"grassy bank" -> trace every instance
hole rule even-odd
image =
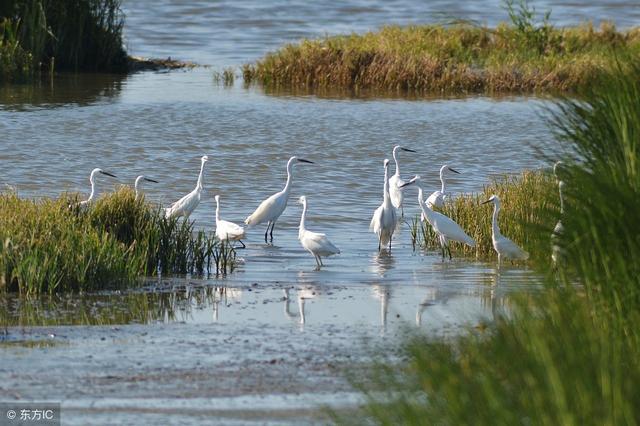
[[[595,28],[590,24],[572,28],[556,28],[545,18],[537,21],[534,12],[524,4],[517,7],[507,2],[511,22],[491,28],[462,23],[450,25],[429,25],[405,27],[390,26],[375,32],[329,37],[287,45],[252,64],[245,65],[243,74],[246,82],[257,82],[270,87],[287,87],[368,89],[430,93],[516,92],[549,91],[554,92],[575,90],[591,83],[611,67],[617,54],[640,51],[640,28],[620,32],[611,24],[602,24],[600,28]]]
[[[136,284],[140,276],[151,276],[159,273],[172,274],[190,274],[225,273],[233,269],[235,262],[235,251],[221,244],[203,231],[193,232],[193,222],[164,219],[162,211],[141,200],[136,200],[134,192],[128,188],[122,188],[116,192],[103,197],[87,210],[80,209],[75,198],[66,196],[56,200],[46,199],[37,201],[22,199],[15,194],[0,194],[0,289],[28,294],[94,290]]]
[[[120,0],[4,0],[0,5],[0,79],[23,79],[43,70],[51,72],[55,70],[122,72],[127,70],[127,56],[123,46],[122,32],[124,19]]]
[[[550,238],[552,230],[558,220],[559,208],[559,199],[555,177],[551,173],[539,172],[525,172],[518,176],[506,176],[495,180],[490,184],[485,186],[481,192],[472,194],[462,194],[454,198],[440,211],[458,223],[476,242],[476,246],[472,247],[456,242],[451,243],[452,252],[460,256],[470,256],[486,259],[496,258],[492,243],[492,218],[493,204],[481,205],[493,194],[498,195],[502,203],[499,218],[499,224],[501,232],[529,252],[533,258],[550,256],[551,243]],[[410,231],[415,248],[440,250],[440,246],[434,232],[428,222],[420,221],[418,216],[412,220]]]
[[[548,278],[546,291],[530,295],[527,300],[514,297],[509,316],[500,316],[483,332],[472,330],[448,341],[424,337],[412,337],[404,347],[405,362],[401,366],[380,364],[375,370],[378,394],[368,386],[364,389],[369,398],[361,417],[337,418],[340,423],[411,424],[540,424],[545,425],[638,424],[640,420],[640,394],[636,391],[640,378],[640,285],[640,215],[640,118],[640,69],[635,58],[630,66],[625,65],[580,94],[583,101],[564,101],[555,115],[553,126],[558,141],[577,155],[565,158],[561,177],[565,181],[566,205],[562,219],[564,231],[558,239],[565,256],[553,275],[548,257],[541,257],[534,263]]]

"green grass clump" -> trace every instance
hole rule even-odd
[[[526,297],[513,296],[509,313],[498,317],[481,332],[474,328],[458,337],[445,340],[418,336],[410,338],[404,346],[404,362],[401,366],[382,363],[376,368],[373,383],[363,388],[368,398],[361,415],[337,419],[340,423],[393,424],[462,424],[611,425],[640,423],[640,394],[636,391],[640,378],[640,214],[640,68],[637,56],[621,63],[602,80],[580,93],[580,101],[564,99],[553,112],[552,126],[566,154],[558,176],[565,182],[566,203],[562,220],[564,230],[557,239],[564,256],[554,269],[548,256],[540,256],[533,265],[547,275],[547,290]],[[549,215],[557,214],[556,209],[549,209]]]
[[[25,78],[43,69],[52,72],[56,70],[122,72],[127,70],[127,56],[123,46],[122,32],[124,19],[120,0],[4,0],[0,5],[0,77],[4,79],[16,79]]]
[[[551,231],[557,220],[557,215],[550,218],[548,212],[552,210],[559,211],[559,200],[555,178],[548,173],[527,171],[518,176],[507,176],[495,179],[479,193],[463,194],[449,200],[441,212],[455,221],[476,241],[476,247],[470,247],[461,243],[451,242],[452,251],[460,255],[488,259],[497,258],[492,243],[492,222],[493,204],[481,205],[493,194],[498,195],[501,201],[501,208],[498,221],[502,233],[530,253],[531,257],[549,257],[550,237]],[[441,250],[435,233],[426,221],[420,222],[418,215],[411,225],[412,241],[415,247]],[[541,249],[540,253],[535,249]]]
[[[235,251],[204,232],[193,233],[193,222],[164,218],[162,210],[152,206],[142,199],[136,200],[134,191],[124,187],[98,200],[87,210],[79,209],[76,198],[64,196],[57,200],[45,199],[39,201],[22,199],[13,193],[0,195],[0,288],[28,294],[94,290],[137,283],[139,277],[160,274],[206,274],[215,267],[215,273],[231,272],[235,266]]]
[[[507,2],[512,23],[491,28],[462,23],[450,25],[389,26],[375,32],[327,37],[317,40],[306,40],[285,46],[255,63],[245,65],[243,72],[245,82],[258,82],[268,87],[338,88],[355,90],[366,89],[427,93],[451,93],[559,91],[570,91],[589,84],[604,72],[611,69],[614,57],[621,52],[640,52],[640,29],[619,31],[611,24],[605,23],[598,29],[589,24],[571,28],[555,28],[548,22],[548,14],[542,22],[536,22],[534,12],[524,2],[517,7]]]

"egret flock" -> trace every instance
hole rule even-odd
[[[395,164],[395,173],[389,177],[389,158],[383,161],[384,172],[383,199],[379,207],[374,211],[370,224],[370,230],[378,236],[378,250],[386,249],[391,250],[391,241],[403,212],[404,190],[413,185],[417,188],[421,218],[429,224],[437,235],[441,248],[443,260],[447,255],[451,258],[450,241],[456,241],[474,247],[476,243],[455,221],[433,208],[442,208],[450,198],[446,191],[445,175],[450,172],[458,174],[460,173],[447,165],[443,165],[440,170],[441,189],[432,193],[425,202],[421,178],[418,174],[406,182],[401,176],[398,157],[399,151],[412,152],[416,151],[397,145],[393,149],[392,154]],[[215,212],[216,236],[221,241],[240,243],[244,247],[242,240],[246,237],[247,229],[265,223],[267,224],[264,236],[265,243],[273,243],[273,231],[276,223],[286,208],[291,193],[294,165],[301,163],[313,164],[312,161],[292,156],[286,164],[287,179],[284,188],[261,202],[252,214],[245,219],[245,227],[220,218],[220,196],[215,194],[216,208]],[[306,215],[308,207],[307,197],[303,195],[299,199],[302,209],[298,236],[301,246],[314,257],[318,269],[323,265],[322,258],[341,253],[339,249],[332,243],[324,233],[312,232],[306,228]],[[498,217],[500,209],[500,200],[495,194],[482,204],[493,203],[494,207],[492,222],[492,238],[493,246],[498,256],[498,266],[503,259],[526,260],[529,254],[499,232]],[[165,218],[183,217],[187,219],[200,203],[202,192],[205,166],[209,159],[205,154],[201,159],[200,171],[195,189],[164,209]],[[90,174],[91,192],[89,198],[79,204],[86,209],[96,197],[97,192],[95,179],[98,174],[117,177],[96,167]],[[157,183],[156,180],[141,175],[136,178],[134,187],[137,200],[141,192],[142,181]],[[562,222],[557,223],[555,233],[562,232]],[[559,250],[554,246],[553,258],[555,262]],[[558,182],[562,204],[562,182]]]

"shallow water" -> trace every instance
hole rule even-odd
[[[543,118],[550,101],[524,97],[440,99],[410,99],[397,96],[273,93],[236,84],[227,88],[214,82],[212,69],[200,68],[191,71],[140,73],[125,77],[98,75],[64,76],[36,85],[13,85],[0,87],[0,186],[10,186],[26,197],[55,196],[66,190],[87,193],[90,170],[97,166],[117,174],[119,179],[101,178],[98,187],[108,192],[117,184],[131,184],[141,172],[161,182],[145,186],[149,200],[166,205],[194,187],[201,154],[209,155],[202,203],[193,215],[199,228],[214,229],[214,194],[222,195],[221,217],[241,222],[264,198],[284,186],[286,160],[293,154],[316,162],[296,166],[292,198],[274,232],[275,246],[264,246],[262,227],[250,230],[246,250],[238,251],[245,263],[225,279],[168,278],[141,291],[22,300],[13,296],[3,299],[0,319],[8,329],[0,337],[0,399],[62,399],[69,424],[126,422],[157,423],[162,412],[162,423],[194,424],[217,417],[219,423],[297,423],[311,420],[318,403],[356,403],[357,397],[344,378],[344,369],[362,364],[376,348],[393,351],[406,330],[421,330],[438,337],[454,334],[466,327],[479,327],[507,309],[514,291],[537,291],[539,278],[528,269],[508,267],[498,274],[493,263],[465,259],[443,262],[437,252],[413,252],[406,224],[398,231],[391,254],[378,254],[376,237],[368,231],[369,219],[382,198],[383,161],[395,143],[417,150],[417,155],[400,154],[402,176],[421,174],[429,188],[438,189],[438,167],[445,162],[462,172],[448,181],[453,193],[479,190],[492,176],[546,166],[535,152],[552,138]],[[330,6],[301,2],[125,2],[127,43],[133,54],[181,58],[220,67],[241,65],[286,42],[304,37],[372,29],[388,23],[434,22],[446,15],[492,23],[506,18],[505,12],[484,2],[417,2],[402,0],[372,6],[355,0]],[[612,18],[624,27],[639,20],[638,6],[611,1],[584,6],[565,2],[535,3],[540,10],[552,5],[554,19],[561,24]],[[327,233],[343,254],[326,260],[326,268],[315,272],[313,258],[298,245],[297,226],[301,209],[294,200],[304,193],[309,201],[308,228]],[[417,214],[415,190],[406,191],[406,218]]]

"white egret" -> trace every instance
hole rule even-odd
[[[400,186],[406,182],[401,178],[400,173],[399,163],[397,157],[397,151],[400,150],[408,152],[416,152],[416,151],[396,145],[393,149],[393,158],[395,162],[395,172],[393,176],[389,179],[389,190],[392,203],[394,207],[402,209],[402,215],[404,214],[403,209],[403,192]]]
[[[448,252],[450,260],[452,257],[449,245],[449,241],[457,241],[466,244],[471,247],[475,247],[475,241],[468,235],[464,231],[455,221],[441,213],[433,211],[424,201],[423,194],[423,190],[420,181],[421,177],[417,175],[408,182],[403,185],[406,186],[414,184],[418,187],[418,200],[423,216],[429,223],[438,236],[442,251],[443,260],[445,256],[445,250]]]
[[[96,175],[101,174],[115,178],[116,176],[108,172],[106,172],[99,168],[92,169],[92,171],[89,178],[91,186],[91,191],[90,195],[88,199],[79,203],[80,207],[86,207],[92,203],[97,196],[96,183]]]
[[[241,243],[243,248],[245,248],[245,244],[241,241],[245,236],[245,229],[241,226],[229,221],[221,220],[219,215],[220,201],[219,203],[220,197],[219,195],[215,195],[216,207],[216,237],[221,241],[237,241]]]
[[[208,155],[201,156],[201,166],[196,188],[188,194],[172,204],[171,206],[165,209],[165,217],[168,218],[184,216],[186,220],[199,204],[203,187],[203,179],[204,167],[208,159]]]
[[[564,182],[560,180],[558,183],[559,196],[560,202],[560,213],[561,217],[554,228],[553,232],[551,236],[552,244],[552,253],[551,255],[553,263],[557,265],[561,260],[564,255],[564,250],[560,247],[561,242],[560,241],[561,237],[564,232],[564,227],[562,223],[562,217],[564,213],[564,207],[563,194]]]
[[[435,207],[440,208],[444,207],[445,202],[449,195],[446,192],[446,188],[445,173],[449,171],[457,174],[461,173],[446,165],[443,165],[440,169],[439,173],[441,184],[441,190],[433,192],[427,199],[426,203],[429,207],[433,209]]]
[[[388,174],[389,160],[385,158],[384,163],[384,175],[383,198],[383,202],[374,212],[370,225],[370,230],[371,230],[378,235],[379,243],[378,251],[383,246],[389,246],[389,250],[391,250],[391,242],[393,234],[397,225],[397,212],[390,199]]]
[[[155,183],[159,182],[153,179],[149,178],[148,178],[142,175],[141,175],[136,178],[134,186],[135,192],[135,197],[136,201],[138,199],[140,194],[141,194],[141,182],[144,181]]]
[[[340,253],[340,250],[327,238],[325,234],[313,232],[306,229],[305,223],[307,208],[307,201],[305,196],[301,196],[298,201],[303,207],[299,228],[299,240],[303,248],[311,253],[315,258],[318,270],[323,265],[322,260],[323,255],[325,257]]]
[[[245,219],[245,223],[250,227],[258,225],[267,221],[267,229],[265,233],[265,243],[267,243],[267,235],[270,229],[270,240],[273,241],[273,230],[276,222],[286,208],[291,189],[292,179],[292,166],[298,162],[314,164],[310,161],[293,156],[288,160],[286,168],[287,172],[287,180],[283,190],[270,196],[261,203],[252,214]]]
[[[496,195],[492,195],[488,200],[481,204],[486,204],[492,202],[494,205],[494,210],[492,220],[492,239],[494,248],[498,255],[498,266],[500,266],[502,258],[524,260],[528,259],[529,255],[527,252],[522,249],[512,241],[501,234],[499,229],[498,220],[498,216],[500,209],[500,200]]]

